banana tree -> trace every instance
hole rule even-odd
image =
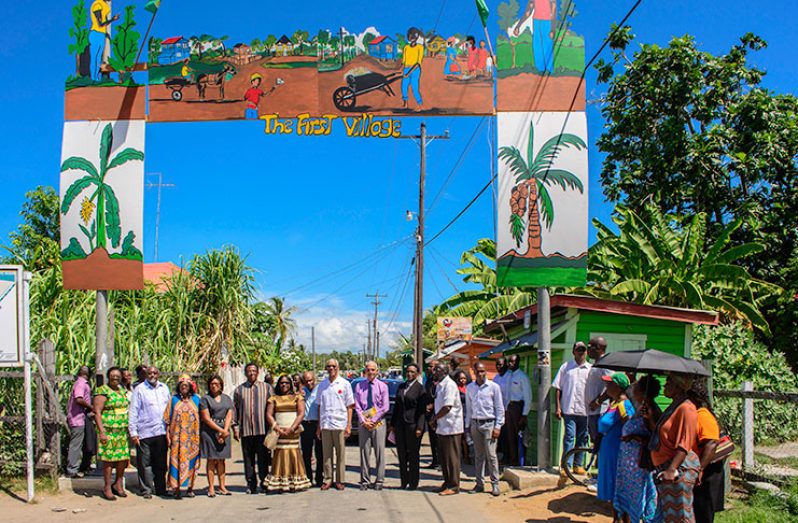
[[[530,125],[526,157],[514,146],[504,146],[500,148],[498,158],[505,161],[515,179],[515,185],[511,191],[511,203],[510,232],[519,249],[524,239],[524,229],[526,229],[526,252],[519,253],[513,249],[506,254],[527,258],[542,257],[541,218],[546,228],[550,230],[555,218],[554,207],[548,188],[556,184],[564,190],[577,190],[581,193],[585,190],[579,177],[567,170],[551,168],[564,147],[573,147],[578,150],[587,149],[585,142],[578,136],[568,133],[563,133],[547,140],[536,155],[534,149],[534,124]]]
[[[114,192],[113,187],[106,181],[110,171],[131,161],[144,161],[144,153],[134,148],[126,148],[110,159],[113,148],[113,141],[112,124],[108,123],[104,128],[101,137],[99,152],[99,167],[93,164],[85,158],[74,156],[66,159],[61,166],[61,172],[76,170],[87,174],[76,180],[70,185],[65,193],[61,207],[61,214],[66,215],[74,202],[84,191],[93,190],[88,200],[96,205],[96,247],[106,249],[109,238],[112,247],[119,247],[121,236],[120,212],[118,199]]]

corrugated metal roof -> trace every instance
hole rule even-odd
[[[177,37],[173,37],[163,40],[160,45],[170,44],[174,44],[183,39],[183,37],[181,36],[175,36]]]

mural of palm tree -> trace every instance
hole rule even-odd
[[[578,150],[587,149],[585,142],[575,134],[565,133],[555,136],[546,141],[536,155],[534,151],[534,125],[530,123],[530,129],[526,157],[514,146],[504,146],[500,148],[498,158],[506,162],[515,180],[515,185],[511,191],[511,204],[510,231],[519,249],[524,238],[524,229],[526,229],[527,248],[523,254],[513,249],[505,253],[502,257],[510,255],[525,258],[542,258],[541,218],[546,228],[550,230],[554,220],[554,207],[548,188],[556,184],[564,190],[578,190],[581,194],[585,190],[580,179],[570,171],[551,168],[564,147],[573,147]]]
[[[65,160],[61,166],[61,172],[72,170],[84,171],[86,175],[74,181],[69,187],[65,193],[61,207],[61,214],[66,215],[75,200],[86,190],[93,190],[88,199],[96,205],[97,226],[96,231],[96,248],[104,248],[107,252],[107,243],[110,238],[111,246],[115,248],[119,246],[121,237],[121,230],[119,202],[111,185],[107,183],[107,176],[110,171],[130,161],[144,161],[144,153],[134,148],[126,148],[110,159],[113,146],[112,124],[108,123],[104,128],[101,136],[99,154],[99,166],[95,166],[88,159],[73,156]]]

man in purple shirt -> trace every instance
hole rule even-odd
[[[86,469],[90,463],[90,455],[88,462],[84,458],[84,442],[86,426],[88,418],[87,414],[91,409],[91,389],[88,381],[90,372],[87,366],[81,366],[78,370],[74,384],[68,400],[67,409],[67,423],[70,436],[66,472],[68,477],[82,477],[81,468]]]
[[[376,459],[376,480],[374,484],[374,490],[382,490],[385,474],[385,453],[386,425],[383,419],[390,407],[388,386],[377,378],[379,370],[377,365],[374,361],[370,361],[365,364],[365,379],[357,383],[354,390],[355,408],[359,421],[359,438],[361,477],[360,484],[361,490],[367,490],[371,482],[370,465],[370,455],[373,448]]]

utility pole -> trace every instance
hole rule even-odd
[[[379,358],[380,349],[379,344],[378,315],[378,309],[380,302],[381,304],[380,298],[384,298],[388,295],[381,295],[378,290],[375,294],[367,294],[366,297],[369,298],[374,298],[374,302],[370,302],[374,305],[373,332],[374,332],[374,351],[373,351],[377,358]]]
[[[416,234],[415,277],[414,299],[413,340],[416,363],[423,366],[423,277],[424,271],[424,206],[426,167],[426,146],[436,139],[449,139],[448,130],[442,135],[427,135],[425,123],[421,122],[419,135],[400,135],[399,139],[411,139],[419,145],[420,149],[419,196],[419,203],[417,215],[418,223]],[[412,213],[408,212],[408,217],[412,217]]]
[[[317,369],[316,353],[315,340],[315,328],[313,325],[311,328],[311,336],[312,358],[312,365],[314,376],[315,376]]]
[[[161,189],[164,187],[175,187],[175,184],[163,184],[162,172],[154,173],[158,175],[158,183],[153,183],[149,182],[145,184],[145,188],[157,188],[157,203],[156,216],[154,252],[154,261],[158,262],[159,229],[161,205]]]
[[[371,322],[368,318],[366,321],[367,327],[367,343],[365,352],[364,356],[369,359],[372,351],[372,345],[371,326],[372,326]]]

